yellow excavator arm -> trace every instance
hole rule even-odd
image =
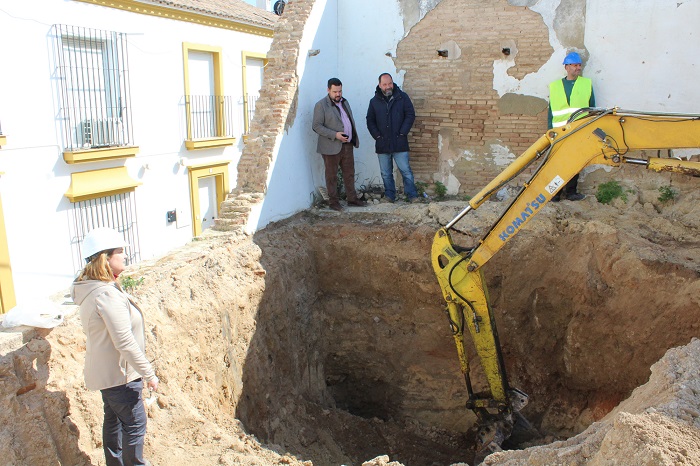
[[[516,389],[509,387],[495,323],[482,270],[483,265],[522,229],[552,198],[570,180],[586,166],[597,164],[618,167],[625,163],[641,165],[651,170],[675,172],[700,177],[700,162],[692,162],[671,158],[653,158],[643,159],[627,157],[628,152],[635,150],[656,150],[678,148],[700,148],[700,115],[649,113],[616,109],[601,109],[587,108],[576,112],[565,126],[550,130],[469,201],[469,205],[435,235],[431,253],[432,264],[447,305],[447,311],[468,393],[467,407],[477,415],[482,456],[500,448],[501,442],[510,435],[515,415],[527,402],[527,395]],[[448,231],[470,211],[474,210],[535,163],[539,163],[530,179],[522,185],[516,197],[474,248],[465,248],[454,245]],[[488,383],[488,393],[475,394],[472,388],[464,337],[465,331],[469,332]]]

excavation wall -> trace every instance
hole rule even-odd
[[[145,281],[132,292],[147,311],[148,349],[162,382],[157,402],[150,406],[147,452],[154,464],[298,464],[301,459],[318,464],[357,464],[384,453],[407,465],[450,464],[471,459],[464,433],[474,420],[464,408],[466,397],[439,288],[428,263],[433,233],[463,208],[463,201],[417,205],[384,205],[348,212],[312,211],[271,226],[253,237],[213,233],[165,257],[129,272]],[[681,194],[668,204],[657,201],[656,178],[639,177],[633,183],[644,188],[608,207],[592,199],[551,205],[485,267],[511,384],[530,394],[531,403],[523,413],[552,440],[579,433],[604,416],[650,376],[649,368],[669,348],[687,343],[698,334],[700,283],[699,194],[681,181],[669,179]],[[0,455],[12,464],[101,464],[101,403],[98,393],[85,391],[82,381],[84,339],[76,314],[46,335],[26,333],[3,351],[3,427]],[[474,244],[504,205],[490,201],[457,225],[454,240],[461,245]],[[480,370],[471,373],[480,389]]]

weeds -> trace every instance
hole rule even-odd
[[[622,199],[626,204],[627,200],[627,194],[620,184],[616,181],[610,181],[599,185],[597,191],[596,195],[596,199],[601,203],[606,204],[610,204],[614,199],[618,198]]]
[[[442,182],[438,181],[434,182],[435,188],[435,193],[438,199],[443,199],[447,193],[447,188]]]
[[[125,291],[133,291],[137,287],[144,283],[145,277],[141,277],[136,279],[130,276],[124,276],[120,278],[120,282],[122,287]]]
[[[660,196],[657,198],[660,202],[664,203],[675,199],[678,194],[676,190],[670,186],[665,186],[659,187]]]

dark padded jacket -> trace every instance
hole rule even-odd
[[[375,96],[370,100],[366,118],[368,130],[375,140],[376,153],[392,153],[409,151],[408,134],[415,120],[415,111],[409,96],[394,83],[392,97],[387,101],[378,85],[375,92]]]

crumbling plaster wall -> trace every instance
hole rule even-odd
[[[380,73],[388,71],[415,102],[418,117],[411,133],[412,165],[418,180],[443,182],[451,193],[475,193],[547,130],[548,83],[564,75],[562,60],[570,49],[583,54],[585,75],[593,79],[597,106],[650,111],[698,113],[700,89],[695,82],[700,56],[693,46],[697,41],[696,21],[700,16],[700,0],[665,2],[654,0],[485,0],[290,0],[275,34],[256,116],[252,125],[253,135],[243,154],[239,167],[237,192],[229,209],[236,218],[219,222],[221,227],[242,225],[252,231],[311,206],[317,188],[324,185],[321,155],[316,154],[316,137],[311,128],[313,105],[325,95],[327,78],[337,76],[344,82],[344,96],[351,102],[361,143],[355,152],[357,185],[381,184],[373,141],[366,129],[365,113]],[[584,170],[580,186],[586,192],[586,174],[596,168]],[[447,50],[447,57],[437,55],[437,50]]]
[[[443,0],[416,23],[397,47],[396,65],[405,75],[403,88],[414,98],[419,117],[411,134],[413,166],[419,180],[444,182],[451,193],[461,192],[472,193],[482,187],[545,131],[548,100],[548,83],[564,75],[562,59],[569,50],[577,50],[584,59],[584,75],[593,78],[597,106],[618,106],[636,110],[697,113],[700,94],[690,75],[672,70],[697,70],[699,55],[687,47],[698,39],[693,25],[700,16],[700,1],[694,0],[681,2],[625,1],[611,3],[598,0]],[[448,50],[448,57],[440,57],[436,50]],[[410,2],[422,6],[426,2]]]

